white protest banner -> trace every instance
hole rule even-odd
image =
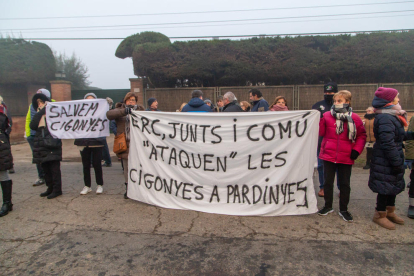
[[[58,102],[48,102],[46,106],[46,119],[49,131],[54,138],[64,139],[93,138],[109,136],[109,121],[106,116],[106,113],[109,109],[109,105],[105,99],[89,99],[87,100],[82,100]]]
[[[166,208],[194,210],[211,213],[250,216],[268,216],[310,214],[317,212],[317,203],[312,179],[316,157],[320,114],[317,110],[303,111],[246,113],[197,113],[135,112],[131,113],[128,195],[132,199]]]

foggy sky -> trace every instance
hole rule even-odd
[[[142,31],[153,31],[160,32],[170,37],[189,36],[211,36],[275,34],[365,31],[403,29],[414,29],[414,2],[364,6],[274,10],[268,9],[370,3],[403,2],[395,0],[325,1],[321,0],[309,1],[294,0],[290,1],[266,1],[262,0],[252,1],[243,0],[233,1],[168,1],[164,0],[144,1],[73,0],[69,1],[43,0],[16,0],[10,1],[0,0],[0,33],[4,36],[11,35],[15,37],[32,38],[73,38],[110,37],[123,38]],[[129,78],[135,78],[131,59],[120,59],[115,57],[115,51],[122,40],[74,41],[51,41],[37,40],[50,46],[52,50],[70,55],[74,52],[89,69],[91,85],[105,89],[129,88]],[[5,29],[52,28],[71,27],[129,25],[169,23],[252,19],[309,16],[321,16],[323,15],[337,15],[330,17],[294,18],[290,19],[261,21],[243,21],[220,23],[192,24],[183,25],[141,26],[114,28],[79,29],[73,30],[39,30],[9,31]],[[171,15],[161,15],[85,18],[10,20],[4,18],[43,18],[48,17],[147,14],[155,13],[182,13]],[[188,12],[241,10],[252,9],[267,9],[262,11],[224,12],[220,13],[202,13],[184,14]],[[340,16],[338,14],[347,14],[380,12],[405,11],[408,12]]]

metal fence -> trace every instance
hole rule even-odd
[[[150,89],[146,89],[144,93],[144,104],[147,109],[147,100],[152,97],[157,99],[158,103],[158,109],[162,111],[173,112],[179,109],[182,103],[187,103],[191,98],[191,92],[198,89],[202,90],[204,99],[208,98],[215,102],[216,97],[215,96],[215,89],[217,88],[212,87],[208,88],[204,87],[200,88],[190,88],[166,88]]]
[[[253,88],[259,89],[270,105],[277,96],[284,96],[288,103],[289,110],[304,110],[311,109],[312,105],[319,101],[323,100],[323,85],[292,85],[290,86],[265,86],[253,87],[249,86],[233,87],[213,87],[191,88],[170,88],[148,89],[144,92],[145,104],[147,99],[151,97],[157,98],[160,110],[173,112],[179,108],[183,102],[188,102],[191,98],[191,91],[198,89],[202,90],[204,94],[204,99],[209,97],[215,104],[218,96],[223,95],[229,91],[233,92],[239,101],[249,101],[249,90]],[[379,86],[396,88],[400,94],[400,103],[404,110],[414,112],[414,83],[395,83],[393,84],[338,84],[338,90],[349,90],[352,94],[352,106],[355,112],[365,112],[366,108],[371,106],[374,93]]]

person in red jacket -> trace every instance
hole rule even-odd
[[[340,190],[340,209],[339,214],[345,221],[352,222],[353,218],[348,210],[348,206],[350,195],[350,181],[352,166],[363,150],[365,145],[367,135],[362,121],[358,115],[352,112],[351,103],[352,94],[349,91],[343,90],[335,94],[333,98],[334,102],[330,112],[326,112],[321,119],[319,125],[319,136],[323,137],[319,158],[324,161],[324,195],[325,205],[322,209],[318,211],[318,215],[326,215],[333,212],[332,204],[333,202],[333,185],[336,172]]]

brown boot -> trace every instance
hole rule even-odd
[[[395,213],[395,206],[388,206],[386,207],[387,213],[387,218],[391,221],[397,224],[404,225],[404,220]]]
[[[373,221],[382,227],[383,227],[390,230],[395,230],[395,224],[388,220],[386,216],[387,216],[387,211],[375,211],[374,218],[373,216]]]

